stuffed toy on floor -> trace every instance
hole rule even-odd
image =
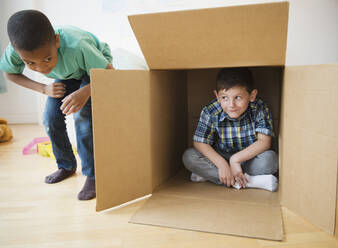
[[[12,130],[8,127],[8,123],[6,119],[2,118],[0,118],[0,142],[6,142],[12,139],[13,138],[12,134]]]

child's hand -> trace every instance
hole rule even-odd
[[[248,180],[243,173],[241,166],[242,165],[238,162],[232,161],[230,157],[230,166],[232,174],[234,177],[236,182],[238,182],[242,188],[246,188],[246,183],[250,182]]]
[[[63,97],[66,91],[65,86],[63,83],[57,82],[45,86],[44,89],[44,94],[45,94],[51,97],[55,98],[59,98]]]
[[[115,70],[115,68],[111,65],[113,64],[108,64],[106,68],[107,69],[111,69]]]
[[[227,187],[233,186],[235,182],[231,171],[229,166],[227,165],[223,165],[225,166],[220,166],[218,169],[219,179],[221,182],[222,183],[227,185]]]
[[[90,90],[89,85],[87,85],[69,95],[62,100],[63,103],[60,108],[62,110],[63,114],[67,115],[78,112],[86,103],[88,101],[90,94]]]

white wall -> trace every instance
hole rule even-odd
[[[12,123],[36,123],[37,121],[38,110],[37,106],[37,97],[35,93],[31,91],[16,85],[6,80],[7,89],[7,93],[0,94],[0,118],[6,118]],[[17,0],[1,0],[0,7],[0,35],[1,53],[5,48],[8,45],[9,41],[7,34],[7,21],[11,14],[17,11],[24,9],[30,8],[34,8],[34,1],[32,0],[23,1]]]
[[[1,0],[0,34],[2,49],[8,42],[5,25],[9,16],[16,11],[27,8],[34,8],[43,11],[50,19],[54,25],[74,25],[94,33],[102,40],[107,42],[112,48],[114,60],[114,66],[119,69],[142,68],[146,66],[143,56],[127,20],[127,15],[130,14],[200,8],[268,2],[279,2],[275,0],[227,0],[118,0],[60,0],[56,1],[44,0],[27,1],[17,0]],[[338,0],[290,0],[290,8],[289,27],[286,62],[287,65],[338,63]],[[0,95],[0,117],[6,117],[12,122],[38,122],[41,118],[44,99],[36,94],[16,86],[12,83],[7,83],[8,93]],[[43,80],[41,76],[35,78],[39,81]]]
[[[338,0],[291,0],[290,5],[289,18],[288,37],[286,59],[286,65],[296,65],[319,64],[338,63]]]

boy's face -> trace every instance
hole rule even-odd
[[[254,101],[256,97],[257,93],[257,90],[255,89],[250,93],[249,94],[245,87],[236,86],[226,90],[221,90],[218,92],[214,91],[215,94],[219,103],[220,103],[222,108],[231,118],[236,119],[240,117],[246,110],[248,107],[249,103]]]
[[[49,43],[36,49],[32,51],[18,50],[17,48],[16,51],[21,58],[24,62],[31,70],[39,72],[43,74],[49,74],[56,65],[58,60],[57,55],[57,50],[60,46],[59,37],[58,33],[56,36],[56,42]]]

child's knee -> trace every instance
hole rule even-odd
[[[266,173],[264,174],[275,174],[278,170],[278,154],[275,152],[271,150],[267,150],[260,155],[262,160],[262,166],[266,167],[264,169]]]
[[[60,109],[59,110],[60,103],[59,105],[60,100],[49,97],[47,100],[45,108],[43,115],[43,123],[44,125],[47,129],[52,128],[59,128],[64,126],[65,124],[65,118]]]
[[[43,124],[45,127],[47,131],[47,132],[51,129],[58,129],[66,125],[65,124],[64,118],[61,117],[56,115],[50,114],[46,112],[45,111],[43,118]]]
[[[245,172],[251,175],[275,174],[277,172],[278,168],[278,156],[274,151],[270,150],[268,150],[258,155],[253,159],[244,164],[243,169]]]
[[[182,157],[182,160],[184,165],[187,169],[191,171],[191,167],[192,169],[194,165],[194,160],[195,160],[194,158],[196,154],[196,149],[194,148],[188,148],[184,153]]]

